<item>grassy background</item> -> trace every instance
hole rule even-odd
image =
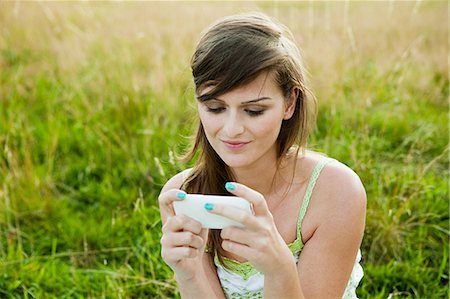
[[[361,176],[368,193],[367,227],[362,246],[365,276],[357,293],[363,298],[448,298],[449,252],[449,230],[448,57],[448,2],[386,2],[250,2],[240,3],[176,2],[124,3],[0,2],[0,298],[170,298],[179,296],[170,270],[160,259],[160,222],[156,199],[162,183],[185,166],[174,158],[185,148],[195,114],[189,59],[202,30],[218,17],[247,10],[260,10],[278,18],[291,28],[303,52],[320,108],[317,129],[311,139],[310,146],[344,162]]]

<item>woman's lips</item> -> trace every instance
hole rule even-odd
[[[238,141],[228,141],[222,140],[226,147],[230,149],[240,149],[244,147],[245,145],[249,143],[250,142]]]

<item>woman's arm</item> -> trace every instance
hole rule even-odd
[[[183,281],[184,280],[178,280],[175,273],[175,278],[179,286],[179,290],[182,298],[191,298],[195,299],[202,298],[210,298],[225,299],[225,297],[218,279],[216,269],[213,263],[211,256],[204,252],[201,261],[198,265],[202,265],[203,270],[202,272],[200,266],[199,268],[200,272],[191,279]]]
[[[354,265],[357,253],[361,243],[365,226],[366,194],[363,186],[359,178],[351,169],[340,163],[330,163],[322,172],[315,187],[320,187],[321,192],[314,195],[311,200],[309,209],[305,217],[312,216],[307,220],[317,221],[316,228],[313,234],[307,241],[301,253],[298,265],[298,274],[305,298],[342,298]]]
[[[160,210],[163,227],[163,235],[161,239],[162,248],[161,253],[164,260],[173,270],[177,281],[182,298],[225,298],[219,282],[215,268],[210,255],[205,252],[205,245],[207,241],[208,230],[202,229],[200,223],[184,215],[179,216],[175,215],[172,204],[176,200],[183,200],[176,196],[181,190],[177,189],[182,185],[182,175],[178,174],[168,181],[162,190],[159,199]]]

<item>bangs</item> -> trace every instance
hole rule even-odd
[[[272,45],[268,44],[267,36],[261,37],[255,36],[250,32],[242,32],[242,29],[234,34],[228,31],[223,34],[216,34],[213,41],[209,42],[209,49],[198,48],[192,59],[192,71],[195,83],[197,96],[198,101],[203,102],[216,97],[238,87],[246,84],[250,82],[263,72],[274,68],[274,66],[279,65],[284,55],[280,55],[279,51],[275,43]],[[212,87],[207,93],[199,95],[199,90]]]

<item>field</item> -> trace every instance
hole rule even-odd
[[[0,2],[0,298],[179,298],[171,271],[160,258],[161,225],[157,203],[158,192],[168,178],[187,166],[175,158],[187,147],[195,116],[195,102],[189,60],[202,30],[220,16],[257,9],[277,18],[291,28],[302,51],[319,106],[317,127],[309,142],[309,147],[344,162],[359,174],[366,188],[368,199],[366,230],[362,245],[364,277],[357,292],[360,298],[449,298],[449,136],[448,1],[386,2],[272,2]]]

